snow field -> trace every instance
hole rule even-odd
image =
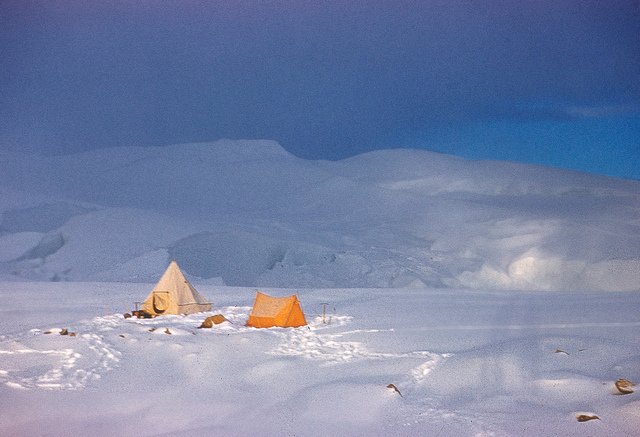
[[[619,378],[640,383],[640,182],[537,166],[465,159],[417,150],[378,151],[337,162],[301,160],[270,141],[224,141],[149,149],[132,148],[106,149],[70,156],[46,157],[0,154],[0,435],[97,436],[219,435],[386,436],[638,436],[640,428],[638,391],[623,395],[613,385]],[[148,321],[122,317],[146,297],[172,258],[176,260],[196,287],[230,322],[198,330],[207,314],[159,317]],[[310,326],[294,329],[257,329],[244,327],[256,289],[277,296],[297,293]],[[326,323],[322,323],[322,303],[327,303]]]
[[[461,435],[569,435],[632,436],[640,423],[638,394],[621,395],[613,384],[619,378],[640,382],[639,319],[633,317],[640,299],[635,293],[546,293],[397,289],[332,289],[298,290],[309,327],[257,329],[245,327],[255,289],[199,285],[202,294],[217,302],[215,311],[187,316],[163,316],[152,319],[125,319],[121,313],[56,324],[47,323],[47,283],[39,283],[43,304],[29,303],[29,310],[41,316],[41,325],[3,336],[0,342],[0,396],[12,405],[0,414],[0,433],[25,436],[37,430],[45,435],[83,435],[89,428],[94,435],[230,435],[260,431],[266,435]],[[107,285],[117,301],[128,298],[128,284],[66,284],[70,296],[95,295]],[[197,329],[208,315],[221,313],[231,321],[206,329]],[[589,413],[601,419],[580,423],[577,416]],[[292,290],[260,290],[275,295],[291,294]],[[322,302],[329,302],[325,320],[322,324]],[[5,290],[17,283],[0,283]],[[18,304],[13,317],[21,318]]]

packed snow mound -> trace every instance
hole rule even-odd
[[[372,152],[337,162],[303,160],[290,154],[274,141],[223,141],[154,148],[101,149],[77,155],[46,157],[3,153],[0,162],[0,277],[7,279],[143,281],[153,282],[172,258],[193,278],[239,286],[316,287],[452,287],[534,290],[640,291],[640,182],[526,164],[469,160],[426,151],[401,149]]]

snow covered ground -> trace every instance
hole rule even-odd
[[[149,291],[151,284],[107,283],[29,283],[3,282],[1,286],[0,387],[0,435],[249,435],[429,435],[452,436],[501,435],[567,435],[620,436],[637,435],[640,428],[640,393],[620,394],[613,383],[621,378],[640,383],[640,293],[486,291],[419,289],[310,289],[297,291],[309,323],[309,327],[256,329],[244,327],[255,293],[253,289],[201,285],[199,290],[215,304],[214,312],[182,316],[162,316],[151,320],[125,319],[118,309]],[[219,312],[232,322],[198,330],[206,316]],[[579,423],[579,415],[597,415],[599,419]],[[264,289],[269,294],[286,295],[292,290]],[[321,303],[329,303],[324,325]]]
[[[437,435],[441,436],[564,435],[621,436],[640,435],[640,394],[621,394],[613,384],[621,378],[640,384],[640,182],[515,163],[468,160],[416,150],[379,151],[337,162],[307,161],[295,158],[271,141],[224,141],[153,149],[106,149],[73,156],[45,157],[0,154],[0,435],[239,435],[259,432],[265,435]],[[199,291],[213,303],[214,312],[143,320],[122,317],[147,296],[172,258],[176,260]],[[256,290],[279,297],[297,292],[310,326],[293,329],[244,327]],[[220,312],[232,322],[198,330],[206,316]],[[323,302],[327,304],[326,324],[322,319]],[[579,416],[598,416],[581,423]]]

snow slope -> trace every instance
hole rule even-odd
[[[469,160],[418,150],[379,151],[336,162],[302,160],[291,155],[272,141],[224,141],[157,148],[102,149],[78,155],[51,157],[30,156],[2,153],[0,159],[0,274],[7,280],[148,281],[173,257],[190,276],[234,286],[313,287],[457,287],[490,289],[639,291],[640,287],[640,182],[543,167],[513,163]]]

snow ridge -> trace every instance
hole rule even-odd
[[[578,290],[639,291],[640,284],[640,182],[530,165],[502,162],[468,160],[425,151],[403,149],[373,152],[336,162],[302,160],[291,155],[275,142],[222,140],[214,143],[189,144],[158,148],[124,148],[96,150],[78,155],[51,157],[8,155],[0,164],[0,278],[7,280],[130,281],[152,282],[164,264],[175,258],[193,279],[235,286],[301,287],[452,287],[531,290]]]

